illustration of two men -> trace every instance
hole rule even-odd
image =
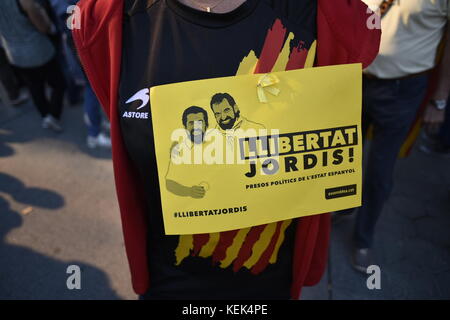
[[[192,149],[196,145],[203,144],[206,136],[209,125],[208,112],[204,109],[197,106],[192,106],[184,110],[182,117],[183,126],[186,131],[189,140],[174,144],[171,149],[171,158],[166,178],[166,187],[168,191],[178,196],[199,199],[204,198],[210,186],[207,182],[195,182],[191,183],[179,181],[175,163],[181,163],[177,160],[181,155],[183,149],[188,148]],[[219,131],[226,139],[227,143],[234,144],[235,132],[239,129],[244,130],[253,129],[257,130],[266,128],[263,125],[249,120],[242,116],[239,108],[233,97],[227,93],[217,93],[211,99],[210,106],[217,123],[215,129]],[[198,178],[202,176],[203,166],[195,165],[189,167],[190,176]]]

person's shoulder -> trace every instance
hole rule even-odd
[[[258,0],[273,8],[279,10],[283,10],[286,14],[291,10],[295,10],[298,8],[306,6],[304,5],[318,4],[316,3],[320,0]]]
[[[264,4],[271,7],[277,15],[291,23],[298,24],[307,20],[315,20],[316,13],[318,0],[259,0]]]
[[[135,14],[146,10],[149,8],[162,2],[162,0],[81,0],[76,4],[78,16],[74,16],[74,22],[79,25],[72,30],[82,47],[84,47],[95,41],[95,37],[102,35],[107,36],[114,36],[114,32],[105,32],[109,29],[112,30],[121,26],[117,25],[121,23],[124,16],[131,16]]]
[[[266,129],[266,127],[262,124],[261,123],[255,122],[246,118],[242,117],[242,121],[241,129],[261,129]]]
[[[318,66],[347,63],[362,63],[364,69],[373,61],[378,54],[381,36],[381,28],[376,25],[375,13],[369,9],[367,5],[361,0],[335,0],[331,1],[323,0],[318,0],[318,31],[319,29],[318,41],[320,45],[318,53]]]
[[[254,122],[251,123],[253,124],[255,129],[266,129],[266,128],[263,124]]]
[[[102,32],[103,30],[107,30],[109,26],[118,22],[117,18],[121,18],[122,16],[124,0],[104,1],[106,0],[81,0],[76,4],[77,10],[73,11],[72,18],[73,27],[72,32],[76,41],[78,49],[86,47],[95,41],[97,36],[98,37],[109,32]]]
[[[96,23],[94,22],[99,22],[100,19],[105,17],[118,10],[122,9],[125,1],[123,0],[106,1],[102,0],[80,0],[76,5],[80,10],[82,14],[86,15],[86,22],[90,21]]]
[[[125,1],[124,6],[124,12],[130,16],[132,16],[136,14],[144,11],[162,2],[162,0],[123,0]]]

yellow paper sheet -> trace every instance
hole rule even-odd
[[[238,229],[300,217],[361,206],[361,64],[352,64],[318,68],[220,78],[171,84],[150,88],[151,110],[165,229],[166,235],[209,233]]]

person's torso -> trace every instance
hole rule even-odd
[[[55,55],[55,50],[53,45],[48,37],[38,31],[20,9],[17,0],[2,0],[0,3],[0,39],[9,59],[10,63],[16,66],[21,67],[28,68],[41,66],[50,60]]]
[[[122,134],[128,153],[141,177],[149,209],[149,259],[152,297],[183,298],[289,298],[292,278],[292,261],[297,220],[291,220],[240,230],[205,235],[168,236],[164,234],[158,178],[155,158],[150,106],[147,102],[149,87],[171,83],[229,76],[233,76],[245,69],[251,72],[252,68],[246,67],[252,57],[261,66],[260,71],[271,72],[273,64],[273,48],[281,48],[285,42],[298,61],[306,59],[308,50],[316,39],[316,0],[249,0],[228,14],[219,15],[198,11],[180,4],[177,0],[159,0],[147,8],[147,1],[128,0],[126,8],[132,8],[130,15],[126,14],[123,30],[123,46],[118,110]],[[292,41],[286,41],[290,34],[294,34]],[[166,112],[171,112],[169,105]]]
[[[445,29],[446,24],[449,18],[449,0],[396,0],[385,16],[381,19],[382,35],[379,54],[375,60],[365,71],[380,78],[397,78],[425,71],[434,67],[437,49]],[[381,0],[363,0],[372,10],[380,7]]]

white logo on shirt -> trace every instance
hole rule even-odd
[[[142,104],[136,109],[138,110],[146,106],[148,103],[150,99],[149,94],[149,89],[147,88],[139,91],[129,99],[126,103],[127,104],[140,100],[142,101]]]
[[[141,101],[141,104],[136,110],[142,109],[144,107],[148,104],[150,99],[149,94],[149,90],[150,89],[146,88],[139,91],[126,101],[126,105],[132,103],[136,101]],[[129,112],[125,111],[122,117],[125,118],[133,118],[144,119],[148,119],[148,112]]]

